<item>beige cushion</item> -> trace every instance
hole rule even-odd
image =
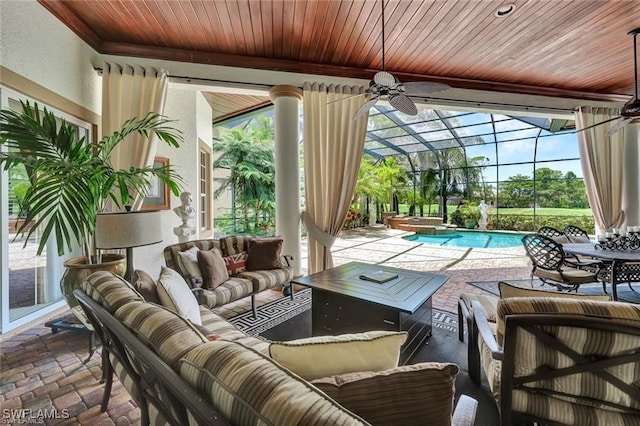
[[[280,364],[307,380],[353,372],[370,371],[382,371],[397,367],[399,358],[400,348],[407,338],[407,332],[372,331],[364,333],[314,337],[285,342],[272,342],[269,348],[270,356]]]
[[[161,274],[158,280],[157,285],[158,295],[162,305],[189,320],[195,324],[202,325],[199,307],[196,299],[183,277],[170,268],[162,267]]]
[[[588,294],[580,294],[573,292],[550,291],[537,289],[530,289],[518,287],[507,282],[500,282],[499,287],[501,298],[522,297],[549,297],[570,298],[588,300],[610,301],[610,296],[603,294],[592,295]]]
[[[551,237],[556,243],[561,244],[565,244],[570,242],[570,240],[567,236],[563,235],[559,235],[561,236]]]
[[[215,248],[205,252],[201,250],[197,252],[197,256],[199,268],[202,274],[203,286],[208,289],[214,289],[229,279],[229,275],[226,266],[219,249]]]
[[[569,236],[569,240],[573,243],[587,243],[591,242],[589,238],[584,236]]]
[[[468,293],[463,293],[459,296],[464,302],[467,308],[472,312],[472,301],[478,301],[481,305],[487,320],[490,322],[495,323],[496,321],[496,313],[497,303],[499,299],[498,297],[491,295],[487,295],[485,294],[479,295]]]
[[[348,411],[315,387],[283,368],[272,360],[252,349],[237,343],[222,340],[199,345],[193,349],[180,360],[180,375],[208,402],[214,406],[231,425],[365,425],[364,421]]]
[[[443,425],[450,424],[453,404],[455,378],[460,369],[455,364],[430,362],[404,366],[380,372],[358,372],[318,379],[310,382],[330,397],[352,412],[374,425],[416,425],[420,424]]]
[[[253,239],[249,241],[249,246],[247,252],[247,270],[249,271],[278,269],[282,267],[281,260],[281,254],[283,242],[283,238],[275,238]]]
[[[203,277],[199,267],[197,255],[199,248],[194,246],[186,250],[178,253],[177,259],[179,268],[182,271],[190,277]]]
[[[597,282],[597,278],[595,274],[589,271],[574,268],[564,267],[561,268],[562,274],[555,270],[548,270],[540,268],[537,268],[533,274],[539,277],[559,282],[565,282],[573,284],[580,284]]]
[[[132,284],[140,294],[144,297],[145,301],[158,304],[161,304],[157,291],[156,284],[154,280],[149,274],[144,271],[140,270],[135,270],[132,277]]]

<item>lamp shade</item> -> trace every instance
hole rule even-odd
[[[96,248],[101,249],[117,249],[143,246],[158,243],[162,241],[161,211],[137,211],[133,212],[102,213],[97,215],[95,234],[95,240]]]

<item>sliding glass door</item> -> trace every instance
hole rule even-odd
[[[47,243],[45,251],[39,256],[35,254],[40,240],[40,233],[38,228],[29,239],[16,233],[22,223],[20,215],[22,198],[30,185],[30,174],[34,172],[27,169],[22,165],[18,165],[0,174],[0,212],[1,253],[0,260],[2,284],[0,294],[1,330],[3,334],[16,327],[45,315],[66,304],[59,288],[59,283],[64,269],[62,264],[64,259],[58,255],[55,241],[52,237]],[[20,101],[30,100],[7,89],[0,89],[1,109],[21,110]],[[77,126],[80,135],[89,136],[90,125],[73,118],[51,108],[47,107],[60,117]],[[1,150],[8,149],[2,145]],[[27,228],[33,225],[27,223]]]

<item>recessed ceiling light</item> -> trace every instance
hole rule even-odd
[[[505,4],[507,5],[500,6],[493,14],[497,17],[505,17],[511,15],[516,9],[516,5],[514,4]]]

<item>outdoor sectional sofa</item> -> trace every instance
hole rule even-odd
[[[114,371],[142,411],[142,424],[208,425],[253,424],[292,425],[301,424],[335,424],[346,425],[391,424],[473,425],[477,401],[465,396],[460,397],[453,418],[453,388],[458,366],[446,363],[423,363],[398,367],[399,345],[407,338],[403,333],[378,332],[304,339],[291,342],[270,342],[247,335],[205,307],[191,301],[199,309],[201,325],[197,325],[165,307],[146,301],[133,285],[113,273],[97,272],[88,277],[74,293],[103,343],[103,365],[106,381],[102,410],[106,410]],[[386,369],[379,363],[389,357],[395,358],[396,366]],[[320,365],[338,372],[323,377]],[[359,370],[357,363],[366,362],[372,364]],[[185,284],[185,293],[194,299]],[[284,367],[285,360],[294,366]],[[296,361],[302,361],[303,367],[297,366]],[[304,368],[310,364],[312,372]]]
[[[254,318],[256,314],[255,295],[264,290],[273,288],[281,285],[290,287],[290,283],[293,276],[290,264],[291,256],[281,255],[282,239],[278,238],[260,238],[246,235],[225,236],[219,239],[206,239],[196,240],[170,245],[164,248],[164,256],[166,265],[183,276],[197,296],[200,303],[210,308],[214,308],[250,295]],[[213,251],[219,251],[229,273],[227,279],[216,286],[207,286],[206,273],[198,256],[198,251]],[[292,298],[294,289],[290,288]],[[203,281],[203,272],[206,277]]]

